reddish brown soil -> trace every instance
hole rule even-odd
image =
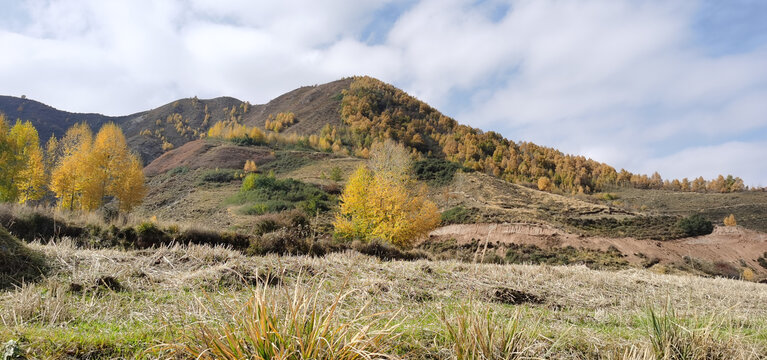
[[[190,169],[204,168],[243,169],[246,160],[253,160],[259,165],[275,159],[270,150],[266,148],[237,146],[202,140],[195,140],[164,154],[145,167],[144,171],[147,176],[154,176],[178,167],[186,167]]]
[[[648,259],[657,258],[661,264],[665,264],[681,262],[685,256],[714,262],[722,261],[738,265],[742,259],[751,268],[762,274],[767,273],[767,269],[760,266],[756,259],[767,251],[767,234],[738,227],[716,227],[711,235],[667,241],[639,240],[631,238],[617,238],[587,237],[566,233],[555,228],[538,225],[518,224],[467,224],[441,227],[431,232],[429,241],[441,241],[453,238],[460,244],[465,244],[477,239],[497,244],[518,244],[535,245],[542,248],[574,246],[572,247],[606,251],[612,246],[618,249],[632,264],[639,264]]]

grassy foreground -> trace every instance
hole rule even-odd
[[[193,245],[131,251],[82,249],[64,241],[57,244],[30,244],[30,248],[46,255],[52,267],[47,277],[39,282],[0,292],[0,339],[8,351],[34,358],[194,358],[223,335],[230,335],[226,342],[236,349],[234,338],[257,337],[260,320],[271,319],[273,326],[261,328],[264,338],[239,347],[253,352],[254,344],[288,344],[284,339],[302,340],[301,344],[326,344],[307,357],[324,358],[497,359],[515,358],[594,359],[760,359],[767,355],[767,285],[732,280],[655,274],[644,270],[596,271],[583,266],[475,265],[451,261],[385,262],[353,252],[330,254],[322,258],[282,256],[249,257],[225,248]],[[336,339],[331,345],[321,339]]]

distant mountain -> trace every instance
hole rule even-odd
[[[266,104],[255,105],[230,97],[222,97],[206,100],[191,98],[180,99],[154,109],[130,115],[113,117],[99,114],[82,114],[63,111],[30,99],[8,96],[0,96],[0,110],[12,123],[15,119],[30,120],[38,130],[42,143],[53,135],[59,138],[73,125],[80,122],[87,122],[95,132],[105,123],[113,122],[122,127],[130,147],[140,155],[144,164],[148,164],[168,150],[181,146],[190,141],[198,139],[215,123],[221,121],[232,121],[253,126],[263,127],[268,118],[282,112],[294,112],[298,122],[283,132],[287,133],[310,134],[316,133],[327,124],[341,127],[342,123],[339,113],[341,91],[349,86],[351,79],[345,79],[322,85],[302,87],[278,97]]]
[[[120,124],[128,119],[142,115],[144,113],[138,113],[133,115],[114,117],[92,113],[73,113],[59,110],[47,105],[31,99],[8,96],[0,96],[0,113],[5,114],[8,121],[13,122],[18,119],[31,121],[37,129],[42,142],[47,141],[52,134],[59,137],[70,127],[75,124],[81,122],[85,122],[94,128],[98,128],[102,125],[109,122],[114,122]]]

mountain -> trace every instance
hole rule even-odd
[[[0,96],[0,111],[11,121],[18,119],[31,121],[36,128],[43,142],[53,135],[59,138],[75,123],[85,122],[95,131],[105,123],[114,122],[122,128],[130,147],[140,155],[146,165],[170,149],[180,147],[188,142],[199,139],[215,122],[233,122],[263,127],[268,118],[282,112],[294,112],[298,123],[285,130],[285,133],[310,134],[317,133],[327,124],[340,127],[342,123],[338,110],[341,100],[341,91],[349,86],[351,79],[344,79],[323,85],[302,87],[278,97],[266,104],[253,105],[232,97],[222,97],[205,100],[194,98],[180,99],[157,108],[125,116],[107,116],[99,114],[82,114],[63,111],[30,99],[8,96]]]
[[[140,154],[146,165],[167,151],[203,137],[215,123],[265,128],[266,123],[284,115],[292,120],[279,135],[309,136],[318,135],[314,142],[326,144],[320,150],[342,151],[364,157],[373,142],[386,138],[397,140],[423,156],[447,159],[474,170],[484,172],[511,182],[536,186],[544,190],[565,193],[590,193],[618,185],[638,188],[704,192],[737,192],[745,189],[742,179],[731,176],[706,181],[702,179],[663,180],[658,172],[650,176],[630,173],[581,156],[565,154],[556,149],[527,142],[513,142],[492,131],[487,132],[461,124],[394,86],[370,77],[354,77],[319,85],[302,87],[282,95],[263,105],[255,105],[230,97],[223,97],[207,100],[192,98],[181,99],[151,110],[126,116],[110,117],[97,114],[77,114],[65,112],[31,100],[11,97],[0,97],[0,110],[12,120],[16,118],[33,121],[43,140],[52,134],[58,137],[72,124],[83,121],[96,128],[107,122],[114,122],[122,127],[132,149]]]

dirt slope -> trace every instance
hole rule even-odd
[[[720,261],[738,265],[742,261],[761,274],[767,274],[767,270],[757,263],[756,258],[767,251],[767,234],[738,227],[717,227],[711,235],[668,241],[638,240],[633,238],[619,238],[589,237],[570,234],[549,226],[525,224],[466,224],[464,225],[451,225],[439,228],[431,232],[429,241],[445,241],[452,238],[459,244],[467,244],[479,239],[482,245],[486,240],[497,249],[503,249],[504,245],[514,244],[521,245],[534,245],[544,249],[555,247],[571,247],[605,251],[612,247],[617,249],[633,264],[640,264],[648,259],[658,259],[661,264],[669,264],[682,262],[686,256],[696,259],[703,259],[713,262]]]
[[[271,149],[261,147],[251,147],[237,146],[220,142],[207,140],[195,140],[164,154],[145,167],[144,171],[147,176],[154,176],[175,168],[184,167],[191,169],[205,168],[212,169],[242,169],[247,160],[253,160],[259,165],[274,159]]]

